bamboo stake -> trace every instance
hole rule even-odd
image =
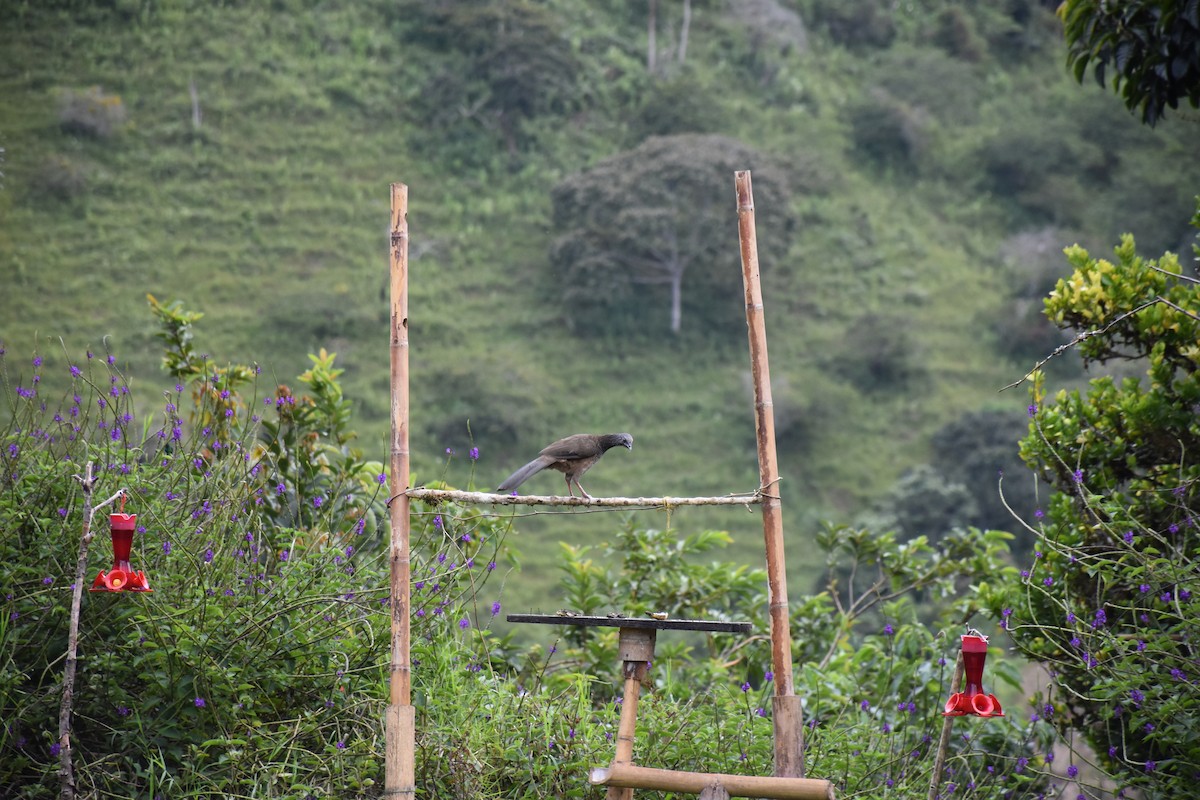
[[[711,505],[748,506],[761,503],[764,495],[760,492],[748,494],[707,497],[625,497],[591,498],[564,496],[511,495],[469,491],[414,488],[406,491],[407,497],[434,503],[447,502],[457,502],[470,505],[537,505],[560,506],[669,508],[681,506],[707,506]]]
[[[944,765],[954,716],[945,716],[940,737],[927,800],[936,800],[942,772]],[[951,696],[960,691],[964,672],[964,664],[963,655],[960,648],[952,678],[950,692]]]
[[[772,798],[779,800],[834,800],[834,789],[828,780],[781,777],[748,776],[713,773],[701,773],[651,768],[629,764],[614,763],[606,768],[593,768],[589,778],[592,785],[635,788],[662,791],[699,794],[714,783],[720,784],[729,795],[741,797]]]
[[[636,727],[636,717],[642,683],[646,678],[653,655],[657,632],[652,629],[622,629],[620,633],[620,647],[623,661],[624,689],[613,765],[631,765]],[[606,800],[633,800],[633,788],[610,786],[606,794]]]
[[[804,776],[803,727],[803,711],[793,687],[791,644],[781,508],[779,494],[764,494],[761,504],[768,579],[769,614],[775,691],[773,696],[774,764],[776,776],[799,778]],[[760,281],[751,176],[750,171],[737,171],[735,177],[740,249],[745,292],[746,314],[755,398],[755,416],[761,492],[778,485],[779,480],[766,335]]]
[[[407,185],[396,183],[391,186],[390,282],[391,308],[390,364],[391,372],[391,411],[392,433],[390,469],[390,590],[391,630],[390,697],[385,719],[386,754],[385,759],[385,796],[411,796],[415,795],[415,714],[411,701],[410,623],[410,526],[408,489],[410,476],[409,427],[408,255]]]

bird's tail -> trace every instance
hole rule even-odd
[[[532,476],[546,467],[548,463],[543,459],[539,458],[528,463],[514,472],[499,485],[497,489],[497,493],[506,493],[510,492],[518,487]]]

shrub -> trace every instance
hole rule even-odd
[[[1200,394],[1198,296],[1194,282],[1180,277],[1179,261],[1169,253],[1156,262],[1137,257],[1132,237],[1124,237],[1112,260],[1095,258],[1078,246],[1067,251],[1076,272],[1060,281],[1046,302],[1047,318],[1079,333],[1078,351],[1088,365],[1137,360],[1146,368],[1146,381],[1097,376],[1087,388],[1046,396],[1043,375],[1032,383],[1033,415],[1021,455],[1057,492],[1031,525],[1039,535],[1037,552],[1025,563],[1020,582],[997,584],[984,592],[992,612],[1003,615],[1017,648],[1052,671],[1055,681],[1039,700],[1048,719],[1061,731],[1078,730],[1120,782],[1154,799],[1191,795],[1200,761],[1200,700],[1193,643],[1200,634],[1195,594],[1200,586],[1200,541],[1195,524],[1200,440],[1195,411]]]
[[[84,90],[63,90],[59,96],[59,123],[62,130],[67,133],[97,139],[106,139],[119,132],[126,122],[126,109],[120,96],[107,93],[97,85]]]
[[[55,155],[45,158],[30,177],[30,192],[51,200],[63,202],[74,200],[86,191],[88,183],[88,173],[84,166],[64,155]]]

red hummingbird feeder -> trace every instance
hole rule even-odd
[[[994,695],[984,693],[982,687],[982,675],[987,653],[987,638],[976,633],[961,635],[961,654],[965,677],[965,691],[953,693],[945,705],[944,716],[972,715],[982,717],[1004,717],[1000,703]]]
[[[114,565],[111,570],[99,572],[90,590],[94,592],[121,592],[125,591],[144,592],[152,592],[145,574],[140,570],[134,570],[129,561],[137,516],[124,513],[124,494],[120,498],[121,512],[110,514],[110,529],[114,559]]]

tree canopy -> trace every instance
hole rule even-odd
[[[1103,0],[1066,0],[1059,9],[1069,50],[1068,59],[1077,80],[1082,81],[1089,64],[1097,82],[1103,87],[1111,67],[1113,89],[1119,92],[1129,110],[1140,112],[1143,122],[1154,126],[1167,108],[1176,109],[1180,100],[1187,100],[1193,108],[1200,107],[1200,0],[1122,0],[1118,2]]]
[[[791,223],[788,182],[784,171],[736,139],[717,135],[682,134],[651,138],[634,149],[620,153],[562,181],[553,191],[554,227],[562,232],[550,249],[551,262],[570,324],[577,332],[592,333],[608,330],[666,330],[679,334],[685,310],[700,320],[717,324],[741,317],[742,304],[729,301],[741,295],[741,275],[738,264],[733,176],[736,170],[753,169],[760,253],[768,258],[784,251]]]

